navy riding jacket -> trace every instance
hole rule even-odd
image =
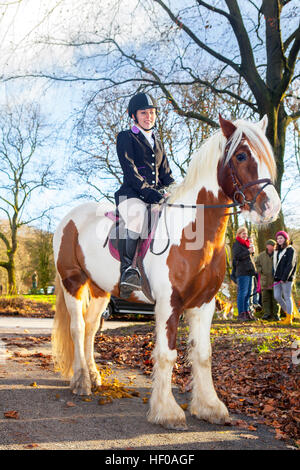
[[[162,198],[162,194],[158,191],[174,182],[170,167],[161,142],[159,138],[154,134],[154,146],[153,148],[140,130],[134,125],[132,129],[120,132],[117,137],[117,153],[123,172],[123,183],[115,195],[116,204],[118,205],[122,197],[131,198],[138,198],[147,203],[158,203]]]
[[[278,264],[277,261],[280,251],[276,250],[274,252],[275,260],[276,264],[276,269],[274,273],[274,281],[292,282],[295,276],[297,262],[295,249],[290,245],[289,245],[282,256]]]

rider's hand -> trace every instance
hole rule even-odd
[[[151,209],[152,212],[159,212],[161,208],[161,205],[159,204],[152,204]]]

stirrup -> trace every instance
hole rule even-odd
[[[121,279],[124,275],[125,279],[124,280],[120,280],[120,297],[127,298],[128,298],[133,291],[142,290],[141,281],[141,277],[140,273],[138,269],[131,266],[129,266],[123,273],[121,277]],[[128,278],[129,278],[127,281],[126,278],[126,273],[131,270],[132,271],[132,275],[129,274]],[[131,277],[134,279],[129,279]],[[138,281],[137,283],[137,279],[138,277]]]

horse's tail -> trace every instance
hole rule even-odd
[[[74,347],[70,327],[70,315],[67,308],[65,300],[63,288],[58,274],[57,273],[55,282],[56,302],[56,308],[52,333],[52,353],[55,369],[60,371],[63,377],[70,378],[73,374]],[[87,284],[81,292],[81,300],[83,300],[83,309],[82,314],[84,315],[89,303],[89,293]]]

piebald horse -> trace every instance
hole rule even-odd
[[[147,417],[149,422],[160,424],[168,428],[186,429],[185,413],[177,403],[172,393],[171,382],[172,370],[177,358],[176,343],[177,328],[180,316],[184,313],[189,324],[188,353],[192,368],[192,395],[189,411],[198,418],[214,423],[225,423],[230,421],[227,408],[218,397],[213,384],[211,369],[210,327],[215,308],[215,297],[222,283],[225,273],[225,235],[230,208],[237,203],[245,217],[257,224],[268,223],[276,219],[280,209],[280,200],[273,184],[276,176],[276,168],[272,149],[265,135],[267,116],[257,123],[240,120],[233,122],[219,116],[221,128],[208,138],[194,154],[184,180],[172,189],[164,215],[159,221],[157,231],[163,234],[166,226],[175,225],[174,233],[169,234],[169,245],[164,250],[166,237],[157,237],[154,242],[155,252],[162,252],[159,256],[149,250],[144,259],[144,268],[150,284],[152,296],[155,300],[156,340],[153,355],[153,380],[149,411]],[[57,274],[57,305],[52,336],[53,356],[58,367],[64,377],[70,378],[70,387],[74,394],[89,395],[92,389],[101,385],[101,378],[94,360],[94,338],[99,326],[100,318],[112,294],[117,296],[119,292],[120,264],[111,255],[103,240],[107,237],[110,222],[105,215],[108,210],[115,209],[113,205],[89,202],[72,209],[60,223],[54,235],[54,251]],[[139,290],[132,294],[129,301],[150,302]]]

